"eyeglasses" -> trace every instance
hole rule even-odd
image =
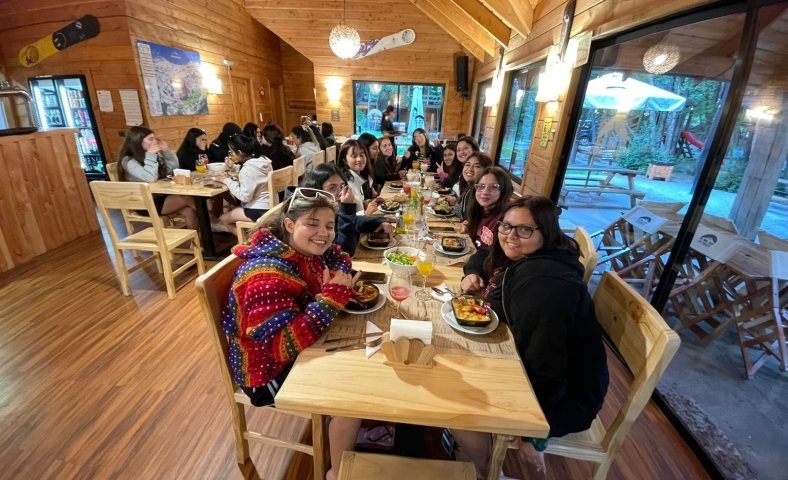
[[[336,202],[336,197],[330,192],[324,190],[309,188],[296,188],[292,197],[289,204],[287,212],[288,214],[292,208],[295,202],[298,198],[311,199],[320,197],[328,199],[332,201],[332,202]]]
[[[335,195],[340,192],[345,188],[347,187],[347,183],[344,183],[340,185],[333,185],[329,186],[327,192],[328,192]]]
[[[485,190],[486,189],[492,192],[500,190],[500,185],[498,184],[492,184],[488,185],[484,184],[475,184],[474,188],[476,189],[474,190],[481,192]]]
[[[497,222],[498,228],[498,232],[502,234],[508,235],[513,229],[517,237],[523,239],[530,239],[534,231],[540,229],[537,227],[525,225],[512,225],[506,222],[499,221]]]

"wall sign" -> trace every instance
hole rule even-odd
[[[263,103],[265,100],[265,90],[263,86],[259,87],[259,93],[260,99]]]
[[[546,117],[543,122],[543,127],[540,142],[540,146],[544,148],[547,147],[550,137],[552,126],[553,121],[552,117]]]
[[[586,31],[576,37],[577,39],[577,49],[576,58],[574,63],[574,67],[582,66],[588,62],[590,55],[590,49],[592,38],[592,31]]]
[[[204,115],[209,113],[207,101],[207,92],[203,85],[203,78],[200,70],[201,62],[199,53],[182,50],[137,39],[136,44],[151,116]]]
[[[340,110],[338,109],[332,109],[331,112],[331,120],[334,121],[340,121]]]

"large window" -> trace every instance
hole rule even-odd
[[[476,103],[475,107],[472,134],[477,141],[481,149],[484,151],[486,130],[488,126],[487,123],[491,107],[485,105],[487,98],[487,90],[492,87],[492,79],[479,83],[477,87]]]
[[[396,115],[393,121],[396,130],[409,134],[417,128],[423,128],[429,133],[440,133],[445,89],[445,85],[423,84],[412,84],[354,81],[354,98],[355,130],[357,134],[368,132],[376,136],[381,136],[380,125],[383,111],[390,105],[394,106]]]
[[[538,68],[530,67],[515,73],[511,77],[511,84],[506,98],[505,119],[502,127],[501,142],[498,157],[498,164],[519,179],[523,178],[527,158],[533,137],[537,114],[538,106],[535,100],[538,84]]]

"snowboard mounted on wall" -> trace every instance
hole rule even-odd
[[[415,31],[411,29],[407,29],[391,35],[389,35],[380,39],[367,41],[362,43],[358,53],[352,58],[355,59],[360,59],[390,49],[399,47],[413,43],[415,40]]]
[[[18,58],[21,65],[25,67],[31,67],[37,64],[64,49],[86,40],[96,37],[100,31],[98,19],[95,16],[87,15],[58,30],[51,35],[41,39],[34,43],[24,47],[20,50]]]

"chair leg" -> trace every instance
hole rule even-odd
[[[491,451],[486,480],[499,480],[509,444],[515,438],[509,435],[494,434],[493,436],[492,451]]]
[[[603,462],[595,465],[592,476],[592,480],[605,480],[613,461],[613,456],[608,454],[605,458]]]
[[[330,462],[328,439],[327,433],[325,427],[327,417],[323,415],[312,414],[312,429],[313,457],[314,479],[324,479],[329,468]]]
[[[192,240],[192,246],[195,258],[197,258],[197,263],[198,273],[202,276],[205,272],[205,267],[202,255],[201,248],[199,241],[199,236],[195,233]]]
[[[233,427],[235,439],[236,453],[236,459],[238,464],[244,464],[249,457],[249,445],[248,440],[243,436],[247,429],[244,404],[236,403],[232,409]]]
[[[156,260],[155,260],[158,272],[163,274],[164,271],[163,268],[161,260],[161,256],[159,252],[154,252],[155,257],[156,255]]]
[[[127,270],[124,256],[123,251],[119,249],[115,249],[115,255],[118,269],[118,273],[120,280],[122,292],[125,296],[131,296],[131,289],[130,287],[128,270]]]
[[[163,273],[169,299],[175,299],[176,295],[175,288],[175,284],[173,274],[171,253],[165,252],[160,256],[163,268]]]

